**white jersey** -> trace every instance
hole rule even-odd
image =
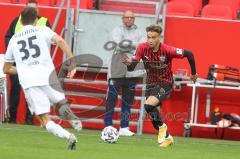
[[[19,82],[24,89],[35,86],[42,86],[50,84],[49,78],[52,73],[55,74],[55,68],[51,58],[50,51],[51,39],[56,33],[49,28],[44,26],[40,27],[40,26],[27,25],[22,28],[22,30],[14,35],[11,39],[9,43],[5,57],[5,62],[15,62],[19,78]]]

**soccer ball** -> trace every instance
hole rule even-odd
[[[105,142],[109,143],[113,143],[117,142],[118,138],[119,138],[119,134],[117,129],[111,126],[107,126],[109,127],[106,127],[102,130],[101,135],[101,139]]]

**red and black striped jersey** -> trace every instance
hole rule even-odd
[[[137,50],[136,55],[133,60],[139,61],[142,59],[144,63],[145,68],[147,72],[147,83],[150,84],[161,83],[166,82],[172,84],[173,84],[173,76],[171,68],[172,68],[172,59],[175,58],[183,58],[184,56],[184,50],[163,44],[164,43],[160,44],[159,49],[157,52],[153,52],[153,50],[149,47],[148,43],[143,43],[138,46]]]

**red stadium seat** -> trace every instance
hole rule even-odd
[[[52,1],[50,0],[37,0],[39,6],[52,6]]]
[[[194,14],[195,16],[199,16],[200,11],[202,7],[202,0],[171,0],[171,2],[175,2],[188,3],[192,5],[194,9]]]
[[[167,15],[171,15],[184,16],[194,16],[194,9],[192,5],[188,3],[176,2],[171,2],[167,3]]]
[[[11,1],[13,0],[0,0],[0,3],[13,3]]]
[[[237,16],[237,12],[239,8],[240,2],[240,0],[209,0],[209,4],[218,5],[228,6],[232,9],[232,13],[235,20]]]
[[[93,0],[81,0],[80,3],[80,8],[83,9],[93,9]],[[62,1],[63,0],[48,0],[50,1],[50,5],[53,6],[60,6],[60,5]],[[76,8],[77,4],[77,0],[71,0],[70,3],[70,7],[72,8]],[[65,1],[64,7],[67,7],[67,3]]]
[[[27,0],[11,0],[11,3],[16,4],[26,4],[27,2]]]
[[[49,6],[50,5],[50,1],[52,0],[35,0],[37,1],[39,6]],[[25,4],[30,0],[9,0],[12,2],[10,3],[19,4]]]
[[[202,10],[202,17],[210,18],[225,19],[233,19],[232,11],[230,7],[226,6],[216,5],[209,5],[211,4],[204,6]]]

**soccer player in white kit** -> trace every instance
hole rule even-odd
[[[55,42],[66,54],[68,58],[74,59],[73,55],[71,50],[63,39],[53,31],[47,27],[39,27],[35,26],[37,19],[38,14],[36,9],[31,7],[25,7],[21,13],[21,21],[23,25],[22,31],[15,34],[11,39],[9,43],[5,57],[5,61],[3,69],[4,73],[11,74],[18,74],[20,83],[24,91],[25,97],[29,104],[29,108],[33,114],[37,116],[40,121],[42,127],[46,128],[47,131],[61,138],[66,138],[68,141],[68,149],[75,149],[76,145],[77,139],[74,134],[72,134],[63,128],[59,125],[50,120],[49,115],[50,109],[50,105],[58,103],[64,101],[65,97],[63,93],[54,89],[49,85],[58,84],[58,80],[50,81],[50,76],[55,75],[56,78],[55,68],[51,58],[50,51],[50,47],[51,41]],[[72,78],[76,72],[75,69],[70,69],[68,73],[67,77]],[[75,67],[76,64],[74,60],[71,60],[71,66]],[[12,65],[14,61],[16,63],[16,67]]]

